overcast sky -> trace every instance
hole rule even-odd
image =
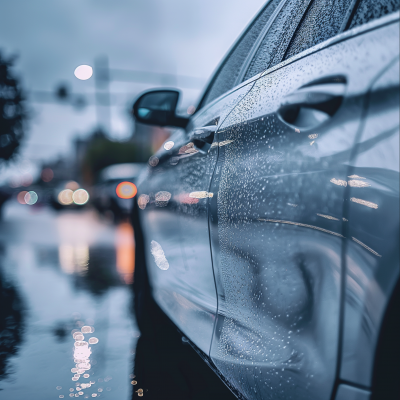
[[[33,0],[2,0],[0,6],[0,49],[4,55],[19,54],[16,66],[27,92],[38,91],[51,91],[62,82],[70,84],[74,92],[85,94],[89,102],[93,102],[94,78],[81,82],[73,76],[74,69],[81,64],[93,65],[94,58],[104,55],[108,56],[110,68],[140,70],[198,77],[205,84],[224,55],[266,0]],[[33,117],[21,153],[24,159],[33,161],[51,159],[70,150],[72,138],[77,135],[84,135],[91,131],[96,124],[95,106],[89,106],[79,112],[67,105],[37,103],[30,101]],[[131,133],[132,127],[126,111],[133,98],[140,92],[152,86],[160,86],[160,83],[148,84],[112,82],[109,89],[114,94],[113,98],[111,135],[116,138],[125,138]],[[201,83],[198,88],[183,91],[182,106],[193,104],[203,88]]]

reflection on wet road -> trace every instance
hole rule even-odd
[[[129,399],[132,395],[132,381],[133,356],[139,334],[132,312],[132,293],[130,284],[133,278],[134,262],[134,244],[132,227],[127,222],[115,227],[102,222],[90,211],[55,213],[45,208],[33,210],[15,203],[6,206],[0,229],[0,399],[16,400],[29,399],[54,399],[76,397],[86,398],[101,397],[105,399]]]

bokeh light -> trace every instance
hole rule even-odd
[[[87,191],[84,189],[78,189],[73,192],[72,198],[74,203],[78,205],[83,205],[87,203],[89,199],[89,195]]]
[[[81,80],[88,80],[93,74],[93,68],[88,65],[80,65],[75,69],[74,74],[76,77],[77,78]]]
[[[135,185],[131,182],[120,182],[116,188],[116,192],[117,196],[123,199],[129,199],[134,197],[137,193],[137,189]]]
[[[34,205],[37,201],[38,200],[38,196],[36,192],[34,191],[30,191],[25,194],[24,199],[26,203],[26,204],[30,205]]]
[[[59,193],[58,198],[59,203],[63,205],[69,205],[73,203],[73,191],[70,189],[67,189],[63,190]]]
[[[65,184],[65,188],[74,191],[78,189],[79,189],[79,184],[77,182],[73,181],[69,181],[69,182]]]
[[[49,182],[53,179],[54,175],[53,170],[50,168],[46,168],[42,170],[41,177],[42,180],[47,183],[48,182]]]
[[[21,191],[17,196],[17,200],[20,204],[24,204],[25,205],[26,203],[24,198],[25,196],[28,192],[26,191]]]
[[[81,328],[81,332],[84,333],[91,333],[92,330],[90,326],[84,326]]]
[[[82,333],[78,332],[76,332],[73,336],[74,339],[78,341],[80,341],[84,340],[84,335]]]
[[[196,111],[196,108],[192,105],[190,105],[187,109],[187,114],[191,115],[195,113],[194,112]]]
[[[32,184],[33,180],[33,178],[31,174],[27,173],[22,177],[22,186],[24,186],[26,187]]]

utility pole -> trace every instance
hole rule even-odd
[[[97,58],[96,59],[94,65],[95,80],[96,90],[96,106],[97,122],[98,128],[102,128],[107,134],[111,134],[111,121],[110,98],[109,88],[110,76],[108,61],[107,56],[102,56]]]

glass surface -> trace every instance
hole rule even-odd
[[[350,29],[359,26],[368,22],[379,18],[399,10],[400,6],[400,0],[361,0],[354,15],[353,19],[350,25]]]
[[[286,2],[262,41],[245,75],[244,80],[248,79],[279,63],[282,59],[285,53],[292,36],[309,4],[311,0],[302,1],[297,0]]]
[[[301,22],[289,46],[284,58],[287,59],[338,34],[346,14],[347,9],[352,2],[352,0],[315,0],[311,5],[307,11],[304,18]]]
[[[148,120],[153,119],[156,117],[162,117],[162,119],[165,119],[166,114],[174,113],[177,103],[179,97],[179,93],[175,91],[157,91],[155,92],[150,92],[144,95],[139,101],[137,112],[139,117],[144,120]]]
[[[281,0],[271,0],[239,41],[218,72],[202,103],[202,107],[234,87],[235,83],[248,54],[258,37],[263,28],[268,22],[269,19]]]

